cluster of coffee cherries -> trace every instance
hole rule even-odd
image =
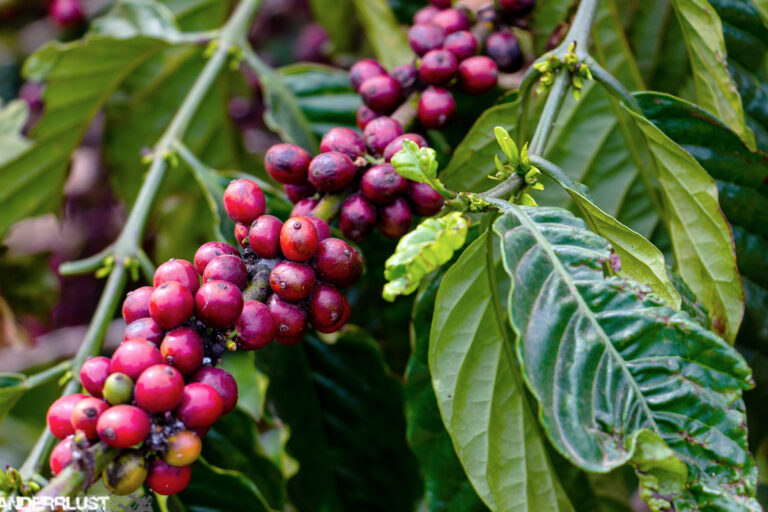
[[[387,238],[398,239],[408,232],[413,222],[413,215],[432,216],[442,209],[444,199],[427,184],[414,182],[399,175],[390,162],[393,156],[402,149],[404,139],[410,140],[422,147],[427,145],[426,139],[415,133],[405,133],[401,124],[393,118],[381,116],[363,125],[363,136],[346,127],[336,127],[327,132],[322,139],[319,154],[313,158],[306,150],[293,144],[280,144],[270,147],[265,156],[265,167],[272,178],[283,185],[287,196],[295,205],[291,213],[293,217],[309,216],[318,204],[318,197],[326,194],[343,193],[347,194],[339,212],[339,229],[348,240],[362,241],[376,228]]]
[[[261,349],[273,341],[292,345],[303,339],[309,324],[324,334],[338,330],[346,323],[350,313],[349,303],[339,290],[354,283],[363,271],[360,253],[342,240],[330,237],[330,227],[320,219],[295,216],[284,223],[266,212],[264,193],[253,180],[239,179],[229,184],[222,200],[229,216],[247,231],[238,238],[244,248],[242,255],[236,247],[222,242],[207,242],[198,249],[192,262],[172,258],[155,269],[152,286],[143,286],[128,293],[121,307],[126,324],[123,341],[111,357],[92,357],[83,363],[79,378],[88,395],[79,393],[64,396],[50,406],[47,416],[48,428],[61,442],[53,449],[49,463],[54,476],[70,464],[87,465],[87,448],[98,441],[123,451],[103,472],[104,483],[114,493],[124,495],[136,491],[145,481],[151,491],[168,496],[182,491],[190,482],[190,466],[201,453],[203,438],[212,424],[235,407],[238,395],[237,383],[227,371],[217,367],[225,351]]]
[[[394,67],[390,73],[375,59],[363,59],[350,68],[350,81],[365,103],[358,112],[358,123],[362,129],[372,118],[393,113],[412,92],[420,91],[417,112],[419,123],[426,128],[442,128],[452,119],[456,110],[456,102],[451,90],[456,88],[473,95],[485,94],[496,87],[499,72],[514,72],[520,70],[525,63],[518,39],[506,24],[510,20],[517,20],[529,13],[534,5],[534,0],[499,0],[498,7],[473,13],[462,7],[452,7],[452,0],[431,0],[431,4],[416,12],[408,37],[409,43],[416,56],[414,63]],[[486,55],[478,55],[482,48]],[[489,33],[489,26],[495,31]]]

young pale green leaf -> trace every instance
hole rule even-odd
[[[386,68],[390,70],[398,65],[409,63],[413,58],[413,53],[408,43],[406,34],[401,27],[387,0],[353,0],[357,15],[361,22],[367,39],[371,45],[378,60]],[[334,5],[334,9],[339,7]]]
[[[421,183],[432,182],[436,177],[438,164],[436,160],[436,153],[434,149],[427,147],[423,148],[419,148],[417,144],[409,140],[405,139],[402,145],[402,149],[392,157],[391,162],[400,175],[408,179]]]
[[[406,295],[415,291],[425,276],[451,259],[455,251],[464,245],[468,230],[468,223],[462,212],[452,212],[442,217],[426,219],[399,241],[395,251],[385,263],[385,278],[389,281],[384,287],[382,295],[385,300],[392,301],[399,295]]]
[[[506,272],[512,280],[508,303],[509,318],[518,337],[516,348],[529,387],[539,402],[540,418],[555,448],[575,464],[589,471],[604,472],[630,461],[641,474],[642,494],[659,509],[695,510],[716,504],[717,510],[755,510],[756,467],[748,449],[742,391],[752,386],[751,372],[737,351],[686,315],[666,307],[642,285],[629,280],[604,277],[603,266],[610,257],[610,246],[604,239],[586,229],[583,223],[565,210],[554,208],[528,208],[497,202],[507,213],[494,223]]]
[[[30,146],[31,142],[22,135],[22,131],[27,120],[29,112],[26,102],[19,100],[9,101],[4,107],[0,101],[0,163],[11,160],[19,154],[25,151]]]
[[[454,447],[470,481],[489,509],[495,512],[556,512],[574,510],[562,490],[547,455],[546,444],[533,412],[528,405],[523,382],[513,350],[513,337],[502,309],[499,287],[505,282],[495,242],[491,234],[484,234],[469,246],[442,279],[436,299],[429,344],[429,367],[432,374],[432,381],[445,426],[452,438]]]
[[[500,126],[496,126],[494,129],[494,133],[498,144],[502,151],[507,157],[509,163],[515,167],[517,167],[520,163],[520,154],[517,146],[506,129]]]
[[[718,204],[718,192],[715,182],[693,157],[644,117],[625,109],[634,119],[646,139],[648,147],[655,160],[658,180],[667,212],[667,223],[678,271],[710,313],[713,329],[728,340],[733,341],[737,332],[744,312],[744,293],[736,263],[734,244],[729,226]]]

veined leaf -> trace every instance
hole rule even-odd
[[[28,389],[25,384],[27,378],[24,374],[8,373],[0,373],[0,421],[3,420],[10,410]]]
[[[249,478],[239,471],[223,469],[209,464],[205,459],[201,458],[192,467],[192,477],[189,485],[183,492],[178,495],[188,512],[222,512],[240,509],[245,502],[249,511],[258,512],[277,512],[271,508],[257,486]]]
[[[768,28],[768,0],[752,0],[752,2],[759,12],[762,18],[764,25]]]
[[[625,109],[632,116],[643,133],[655,161],[659,184],[667,211],[667,223],[678,271],[710,313],[713,329],[731,342],[735,339],[744,312],[744,292],[737,269],[734,245],[730,228],[718,204],[718,194],[715,182],[693,157],[644,117]]]
[[[366,37],[372,46],[377,58],[385,68],[390,70],[398,65],[408,63],[413,59],[414,55],[408,43],[406,34],[402,28],[386,0],[353,0],[356,12],[365,31]]]
[[[29,112],[27,105],[24,101],[18,100],[9,101],[4,107],[0,102],[0,163],[10,160],[27,149],[31,143],[22,135],[22,131],[27,120]]]
[[[456,452],[474,488],[489,508],[496,512],[533,512],[567,511],[574,510],[561,489],[547,456],[545,444],[534,415],[528,405],[524,387],[512,348],[513,337],[502,309],[499,287],[502,272],[496,247],[491,234],[484,234],[471,244],[445,275],[438,291],[430,336],[429,361],[433,384],[445,426],[452,438]]]
[[[589,471],[604,472],[630,461],[637,468],[645,499],[655,508],[739,510],[759,510],[755,499],[756,467],[748,451],[742,391],[752,386],[751,372],[740,355],[721,338],[692,321],[687,314],[674,311],[646,292],[647,288],[628,280],[604,277],[603,265],[610,256],[610,247],[604,239],[585,229],[584,224],[565,210],[553,208],[527,208],[498,202],[507,213],[494,223],[505,268],[512,281],[508,304],[509,318],[518,337],[516,348],[529,387],[540,403],[540,418],[554,446],[573,463]]]

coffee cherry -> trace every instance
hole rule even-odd
[[[150,297],[154,289],[150,286],[144,286],[127,293],[122,305],[122,315],[126,323],[130,323],[136,320],[150,316],[149,307]]]
[[[505,72],[512,72],[517,71],[522,68],[524,61],[522,52],[519,46],[519,42],[516,36],[508,31],[499,31],[490,35],[487,39],[485,45],[485,50],[488,56],[494,60],[499,70]]]
[[[357,125],[360,130],[364,130],[368,123],[374,119],[381,117],[381,114],[377,114],[365,105],[362,105],[359,109],[357,113],[356,119]]]
[[[262,348],[266,346],[273,340],[277,333],[277,325],[267,306],[259,301],[251,300],[245,302],[242,313],[236,323],[235,327],[238,333],[238,344],[241,349],[246,350],[253,350]]]
[[[439,49],[430,51],[422,58],[419,70],[419,75],[422,80],[428,84],[437,85],[441,84],[449,80],[456,74],[458,63],[454,54],[447,50]]]
[[[113,354],[110,365],[110,373],[123,373],[135,382],[144,370],[154,365],[164,363],[161,353],[155,345],[147,340],[138,339],[125,341],[119,346]]]
[[[307,182],[295,185],[289,184],[283,185],[283,188],[289,200],[294,204],[305,198],[313,196],[317,192],[315,188]]]
[[[248,275],[245,264],[240,256],[230,255],[223,255],[215,258],[208,264],[203,275],[203,281],[206,282],[216,280],[225,281],[233,284],[242,290],[247,286],[248,280]]]
[[[358,92],[363,82],[370,78],[383,75],[386,75],[386,70],[376,61],[372,59],[362,59],[353,65],[350,69],[349,75],[352,88]]]
[[[167,330],[177,327],[189,319],[193,312],[194,308],[193,296],[188,288],[178,282],[173,281],[169,281],[154,289],[151,295],[149,308],[151,317],[155,320],[160,327]]]
[[[103,393],[104,398],[110,405],[117,405],[127,403],[131,401],[133,397],[133,381],[126,375],[122,373],[112,373],[107,379],[104,386]]]
[[[227,213],[232,220],[248,225],[265,212],[266,204],[264,195],[260,187],[254,181],[247,179],[238,179],[232,181],[227,187],[223,195],[223,201],[224,207]]]
[[[335,332],[341,328],[346,322],[350,313],[350,308],[347,299],[336,288],[329,284],[321,283],[313,293],[310,299],[309,306],[309,320],[312,326],[320,332],[325,333]]]
[[[315,227],[317,231],[318,235],[318,242],[327,238],[331,237],[331,231],[328,223],[324,220],[317,217],[308,216],[307,218]]]
[[[217,390],[208,384],[195,382],[186,385],[184,388],[181,402],[176,410],[176,417],[182,421],[188,428],[203,427],[207,427],[214,423],[221,417],[223,409],[223,401]]]
[[[274,340],[282,344],[288,339],[299,337],[303,337],[306,332],[307,326],[307,315],[305,309],[298,305],[282,300],[278,296],[273,294],[267,301],[267,305],[277,325],[277,333]]]
[[[50,5],[49,10],[49,15],[56,25],[63,27],[69,27],[77,25],[81,23],[85,20],[85,15],[80,0],[53,0]]]
[[[142,442],[150,432],[151,424],[149,415],[140,408],[129,405],[115,405],[101,414],[97,423],[97,428],[99,439],[108,445],[117,448],[130,448]]]
[[[361,254],[346,242],[336,238],[330,238],[322,241],[319,245],[312,263],[318,278],[332,284],[340,289],[348,287],[355,283],[363,271],[363,264]]]
[[[240,223],[236,223],[234,229],[234,235],[235,239],[240,246],[244,248],[246,247],[246,244],[248,235],[249,227],[244,224]]]
[[[168,332],[165,336],[160,346],[160,351],[167,364],[171,365],[184,375],[191,375],[202,366],[204,355],[204,348],[202,339],[195,329],[187,327],[181,327]]]
[[[138,450],[124,450],[120,455],[107,466],[103,473],[103,480],[104,484],[110,492],[119,496],[124,496],[132,493],[139,489],[146,479],[148,474],[147,464],[144,455]]]
[[[179,259],[170,259],[170,260],[158,266],[155,272],[152,285],[156,288],[165,282],[175,281],[183,285],[193,294],[196,292],[200,285],[198,273],[193,264],[185,260]]]
[[[203,275],[208,263],[216,257],[227,254],[235,255],[239,255],[238,250],[232,245],[221,242],[210,241],[204,244],[197,250],[194,259],[194,265],[197,271],[201,275]]]
[[[458,68],[460,83],[463,89],[470,94],[482,94],[491,91],[496,85],[498,77],[498,69],[495,63],[491,58],[484,56],[476,56],[465,59],[461,62]]]
[[[348,128],[342,127],[334,127],[325,134],[321,140],[320,151],[324,153],[331,152],[339,152],[344,154],[353,160],[366,154],[365,145],[361,137],[354,131]]]
[[[515,17],[519,17],[524,16],[530,12],[531,12],[536,3],[535,0],[498,0],[499,6],[505,14],[511,15]]]
[[[432,20],[436,14],[440,12],[440,10],[432,5],[428,5],[420,9],[414,14],[413,19],[413,23],[414,25],[431,23]]]
[[[399,105],[402,99],[402,88],[399,82],[395,79],[388,75],[380,75],[368,79],[362,84],[359,90],[360,95],[365,105],[375,112],[383,114],[389,114]]]
[[[303,199],[297,203],[291,211],[290,217],[305,217],[310,215],[319,202],[316,198],[312,197]]]
[[[163,338],[164,332],[156,322],[151,317],[147,317],[135,321],[127,325],[124,331],[124,336],[123,340],[135,339],[140,338],[145,339],[157,345],[159,345]]]
[[[337,192],[342,190],[354,180],[357,170],[353,162],[346,154],[340,152],[332,151],[330,152],[322,153],[315,157],[310,164],[308,174],[309,182],[318,190],[322,192]]]
[[[163,456],[163,460],[171,466],[178,467],[188,466],[194,462],[200,455],[202,448],[202,442],[199,436],[193,432],[189,431],[180,431],[168,437],[166,450]]]
[[[477,54],[478,50],[478,42],[474,35],[471,32],[463,30],[448,35],[445,39],[443,46],[443,48],[453,53],[459,61],[469,58]]]
[[[346,238],[355,241],[361,241],[367,237],[375,227],[376,223],[376,210],[374,206],[365,199],[358,193],[349,196],[343,203],[340,211],[339,220],[339,226],[342,233]]]
[[[364,133],[364,139],[367,147],[371,154],[376,155],[382,154],[388,144],[403,133],[403,127],[399,122],[389,117],[381,117],[371,121],[365,128]]]
[[[390,75],[400,83],[403,91],[403,95],[406,96],[412,91],[417,79],[418,73],[413,64],[403,64],[392,69]]]
[[[197,318],[210,327],[221,329],[232,326],[240,315],[243,305],[242,294],[238,288],[229,282],[213,280],[203,284],[195,297],[195,311]]]
[[[150,489],[154,492],[158,494],[167,496],[177,494],[184,490],[188,485],[191,479],[191,470],[189,466],[175,467],[168,464],[164,461],[156,458],[150,465],[148,475],[146,481]]]
[[[49,463],[51,471],[54,476],[58,475],[63,469],[71,463],[72,459],[72,450],[75,448],[74,437],[70,435],[65,438],[54,447],[49,458]]]
[[[374,204],[381,205],[391,204],[395,199],[406,191],[409,182],[404,177],[400,176],[392,165],[386,163],[371,167],[363,176],[360,183],[360,190],[363,196]]]
[[[471,27],[472,21],[466,12],[462,10],[451,8],[440,11],[432,18],[431,23],[442,27],[446,31],[447,35],[458,31],[467,30]]]
[[[280,231],[283,224],[281,220],[274,216],[270,215],[264,215],[255,220],[249,230],[248,237],[250,248],[257,257],[270,259],[278,257],[280,253]]]
[[[413,133],[406,133],[406,134],[399,136],[387,145],[383,154],[385,161],[389,162],[395,154],[401,150],[403,146],[403,141],[407,139],[417,144],[418,147],[425,147],[428,145],[426,140],[421,135]]]
[[[230,373],[223,369],[209,366],[207,366],[200,369],[190,380],[190,382],[197,382],[207,384],[216,390],[219,394],[222,400],[223,409],[222,410],[222,415],[226,415],[234,409],[237,403],[238,397],[238,389],[237,384],[234,378]]]
[[[315,285],[316,281],[315,274],[312,268],[307,264],[288,261],[284,261],[277,264],[272,271],[270,275],[270,285],[273,291],[282,299],[294,302],[302,300],[308,297]]]
[[[420,216],[428,217],[436,214],[441,210],[444,202],[444,198],[439,193],[426,183],[410,182],[407,194],[413,212]]]
[[[408,34],[408,40],[411,47],[417,55],[422,56],[431,50],[435,50],[441,48],[445,39],[446,33],[442,27],[431,23],[429,24],[419,24],[411,27]]]
[[[81,431],[89,441],[93,441],[99,438],[96,430],[97,422],[101,414],[109,408],[108,404],[102,400],[94,397],[87,397],[77,402],[73,407],[70,418],[74,432]]]
[[[317,230],[312,222],[303,217],[290,217],[284,224],[281,230],[280,237],[280,244],[283,255],[288,259],[293,261],[302,262],[309,260],[314,255],[318,242],[318,235]]]
[[[276,181],[283,184],[291,184],[298,185],[306,182],[308,166],[311,160],[311,155],[304,149],[294,144],[278,144],[271,147],[265,154],[264,163],[266,169],[269,175]]]
[[[431,5],[432,5],[440,9],[443,9],[451,7],[452,1],[453,0],[430,0]]]
[[[451,93],[443,88],[435,87],[430,87],[423,92],[419,100],[417,113],[420,123],[427,128],[440,128],[444,126],[452,119],[456,109],[456,103]]]
[[[409,230],[412,224],[412,213],[407,201],[403,198],[397,198],[393,204],[380,208],[378,215],[378,221],[377,226],[380,232],[386,237],[393,239],[398,239],[405,235]]]
[[[110,359],[102,356],[88,358],[82,365],[79,373],[80,381],[83,386],[88,393],[97,398],[101,398],[104,384],[110,373]]]
[[[57,438],[63,440],[68,436],[74,434],[74,430],[72,426],[71,419],[72,410],[79,401],[89,397],[80,393],[76,393],[61,397],[52,403],[47,412],[46,418],[48,427],[53,435]]]
[[[151,414],[164,413],[172,410],[179,405],[184,387],[184,379],[179,371],[173,367],[166,364],[160,364],[148,368],[141,374],[136,382],[135,391],[135,400],[137,405]]]

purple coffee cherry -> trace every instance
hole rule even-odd
[[[376,155],[382,154],[388,144],[403,133],[402,125],[397,121],[389,117],[380,117],[370,122],[366,127],[364,131],[364,139],[367,147],[370,153]]]
[[[275,266],[270,275],[270,286],[273,292],[278,295],[281,299],[293,302],[299,301],[308,297],[312,291],[316,283],[316,278],[312,267],[307,264],[288,261],[282,261]]]
[[[442,209],[444,201],[443,197],[427,183],[410,182],[408,190],[406,195],[411,206],[413,212],[420,216],[428,217],[436,214]]]
[[[452,52],[456,57],[458,61],[461,61],[477,54],[478,50],[478,42],[474,35],[469,31],[463,30],[448,35],[445,39],[443,46],[443,48]]]
[[[282,186],[289,200],[294,204],[298,203],[302,199],[313,196],[318,191],[308,182],[300,184],[286,184]]]
[[[285,339],[292,339],[305,334],[307,327],[307,315],[306,311],[302,306],[285,301],[281,299],[274,293],[267,301],[267,305],[277,326],[276,341],[281,342],[280,338]]]
[[[517,37],[509,31],[499,31],[490,35],[486,40],[485,49],[487,55],[493,59],[497,65],[499,70],[505,72],[515,72],[522,68],[524,61]]]
[[[407,190],[408,185],[408,181],[397,172],[392,165],[386,163],[372,167],[363,174],[360,184],[360,191],[365,198],[375,204],[380,205],[387,205],[392,203]]]
[[[424,7],[420,9],[414,14],[413,21],[413,25],[424,24],[431,23],[431,22],[435,15],[439,13],[441,10],[431,5]]]
[[[413,64],[403,64],[392,69],[391,76],[394,78],[400,83],[403,90],[406,94],[414,87],[418,74],[417,70]]]
[[[442,47],[446,34],[445,30],[440,26],[433,24],[422,24],[412,26],[408,34],[408,40],[411,47],[417,55],[422,56],[428,52]]]
[[[504,13],[512,16],[513,17],[521,17],[526,15],[532,11],[535,5],[535,0],[498,0],[499,6]]]
[[[283,224],[281,220],[274,216],[270,215],[262,215],[250,226],[248,237],[250,248],[257,257],[271,259],[280,256],[280,241],[279,243],[280,232]]]
[[[243,300],[241,291],[231,283],[223,281],[207,281],[200,288],[195,297],[195,313],[198,319],[206,325],[217,329],[221,329],[232,326],[240,315],[243,305]]]
[[[307,181],[307,169],[311,159],[311,155],[304,149],[294,144],[278,144],[271,147],[265,154],[264,163],[266,169],[270,176],[276,181],[283,184],[301,184]]]
[[[420,123],[427,128],[440,128],[446,125],[452,118],[455,113],[456,107],[455,101],[451,93],[443,88],[435,87],[430,87],[423,92],[420,98],[417,112]]]
[[[399,82],[395,79],[388,75],[380,75],[367,79],[361,86],[359,92],[365,105],[375,112],[383,114],[390,114],[400,104],[402,97],[402,88]]]
[[[491,58],[484,56],[475,56],[466,59],[461,62],[458,68],[460,82],[462,89],[471,94],[482,94],[488,92],[493,89],[496,85],[498,77],[498,69],[495,63]]]
[[[358,110],[356,119],[357,125],[360,130],[364,130],[368,123],[374,119],[381,117],[381,114],[377,114],[365,105],[362,105]]]
[[[431,23],[441,26],[448,34],[459,31],[470,29],[472,22],[468,14],[463,10],[453,8],[449,8],[441,11],[432,18]]]
[[[308,177],[311,184],[318,190],[322,192],[337,192],[342,190],[354,180],[357,169],[350,157],[343,153],[334,151],[319,154],[313,159],[309,166]]]
[[[339,226],[344,236],[353,241],[361,241],[367,237],[376,225],[376,211],[375,207],[358,193],[349,196],[342,205],[339,218]]]
[[[432,85],[439,85],[444,83],[451,79],[456,73],[458,66],[458,62],[455,55],[451,52],[443,49],[429,51],[422,59],[419,69],[419,76],[425,82]]]
[[[353,130],[343,127],[334,127],[323,136],[320,146],[320,151],[324,153],[329,152],[339,152],[344,154],[354,161],[356,158],[364,155],[366,151],[365,145],[361,136]]]
[[[203,281],[206,282],[219,280],[228,282],[235,285],[242,291],[247,285],[248,275],[244,261],[239,256],[231,255],[223,255],[215,258],[207,265],[203,275]]]
[[[386,75],[386,71],[376,60],[370,59],[362,59],[353,65],[349,73],[350,81],[353,89],[359,92],[360,88],[364,81],[375,76]]]
[[[317,198],[311,197],[300,200],[294,207],[291,211],[290,217],[301,217],[308,216],[312,212],[319,202]]]
[[[407,201],[403,198],[398,198],[392,204],[379,209],[377,226],[380,232],[386,237],[393,239],[398,239],[405,235],[410,229],[412,222],[412,213]]]

